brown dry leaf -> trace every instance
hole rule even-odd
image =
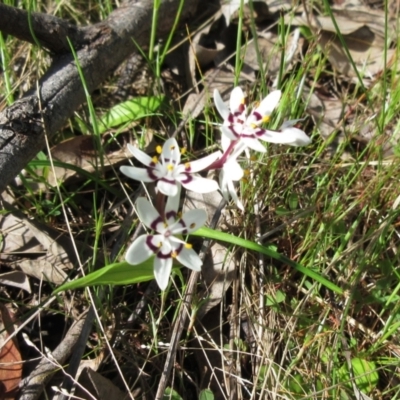
[[[0,285],[6,285],[19,288],[31,293],[31,289],[29,280],[26,274],[22,272],[18,271],[11,271],[1,274],[0,275]]]
[[[125,394],[119,389],[108,379],[104,377],[100,374],[94,371],[90,368],[87,367],[83,369],[78,381],[80,385],[78,385],[75,393],[74,393],[77,398],[92,400],[94,395],[97,400],[123,400],[131,397]],[[86,391],[88,391],[92,396],[89,396]],[[87,390],[85,391],[83,390],[81,386]]]
[[[384,54],[385,39],[384,35],[385,17],[383,12],[360,7],[356,10],[348,9],[332,9],[336,22],[358,71],[362,76],[371,77],[382,71],[385,65]],[[344,74],[351,77],[357,76],[337,35],[335,26],[330,17],[319,16],[303,17],[297,17],[293,18],[288,15],[285,19],[286,23],[294,25],[303,25],[307,26],[313,30],[319,30],[318,41],[329,60],[335,69]],[[389,63],[395,53],[395,49],[388,49],[387,56],[387,62]],[[390,21],[389,37],[394,37],[393,21]]]
[[[0,256],[0,260],[15,268],[18,267],[27,275],[46,280],[58,285],[65,281],[67,276],[63,269],[73,269],[76,263],[76,256],[72,245],[68,237],[63,236],[56,230],[45,225],[29,220],[17,211],[4,215],[0,215],[0,230],[2,237]],[[87,253],[91,255],[91,249],[83,248]]]
[[[18,386],[22,376],[22,358],[19,350],[17,341],[15,336],[10,340],[7,341],[8,337],[14,332],[12,317],[8,308],[4,305],[0,303],[0,313],[1,317],[0,324],[0,398],[4,400],[11,400],[16,398],[16,393],[18,389]]]
[[[81,168],[89,173],[94,173],[100,164],[100,160],[95,145],[93,136],[84,135],[74,137],[58,144],[51,149],[51,153],[54,160],[69,164]],[[50,185],[55,186],[57,181],[59,182],[63,182],[67,179],[77,174],[74,170],[60,167],[55,167],[55,175],[51,172],[49,173],[48,182]],[[119,163],[126,159],[125,151],[120,149],[115,151],[108,153],[104,160],[103,164],[105,167]]]
[[[313,92],[311,96],[308,98],[307,111],[314,117],[316,125],[318,128],[323,138],[326,139],[331,135],[333,131],[337,130],[339,126],[339,123],[343,117],[344,111],[345,106],[341,100],[332,98],[328,99],[318,96],[316,92]]]

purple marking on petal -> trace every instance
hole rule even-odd
[[[165,177],[161,178],[159,180],[172,185],[176,185],[176,180],[174,179],[169,179]]]
[[[254,116],[257,121],[262,119],[262,115],[258,112],[257,111],[253,111],[251,115]]]
[[[160,259],[168,259],[172,257],[172,253],[171,251],[165,254],[160,251],[158,253],[157,251],[156,257]]]
[[[161,217],[160,215],[159,217],[152,222],[150,226],[151,229],[155,231],[156,231],[157,225],[160,223],[164,223],[164,221]]]
[[[154,236],[152,235],[148,235],[146,238],[146,245],[155,253],[157,253],[159,251],[159,247],[153,244],[152,240]]]
[[[260,129],[254,132],[255,136],[259,137],[263,136],[266,132],[266,130],[264,129]]]
[[[158,251],[156,255],[157,258],[163,259],[167,259],[172,257],[172,251],[171,251],[167,253],[162,253],[162,251]],[[183,244],[180,244],[179,247],[174,250],[177,254],[179,254],[183,248]]]
[[[186,177],[182,179],[180,179],[180,181],[183,185],[184,184],[191,182],[193,179],[191,175],[187,173],[182,173],[181,175]]]
[[[177,219],[177,217],[178,213],[176,211],[172,210],[166,213],[166,220],[169,220],[171,218],[175,220]]]
[[[229,126],[229,130],[232,132],[235,137],[239,139],[241,136],[241,134],[235,131],[234,126]]]
[[[155,171],[155,168],[153,168],[149,167],[148,169],[147,167],[147,172],[150,178],[155,181],[156,180],[158,180],[158,178],[154,173],[153,171]]]
[[[232,124],[233,122],[234,124],[235,118],[234,114],[230,113],[227,119],[228,122]]]
[[[242,133],[240,136],[241,138],[246,139],[254,139],[256,138],[254,133],[253,132],[251,133]]]

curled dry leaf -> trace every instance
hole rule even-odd
[[[107,167],[120,163],[126,159],[125,151],[120,149],[107,153],[103,159],[103,163],[101,164],[98,151],[95,146],[94,137],[87,135],[73,137],[58,144],[51,149],[51,153],[54,161],[58,161],[81,169],[89,173],[95,173],[98,169],[100,165]],[[75,169],[61,166],[54,166],[55,174],[50,170],[47,175],[47,182],[52,186],[56,186],[57,182],[61,183],[72,177],[78,177],[79,175]],[[38,184],[38,187],[32,188],[38,190],[38,189],[45,190],[45,184]]]
[[[355,64],[359,73],[363,76],[368,77],[373,76],[382,71],[385,65],[384,53],[385,43],[384,29],[385,23],[385,16],[383,12],[360,7],[356,10],[350,9],[332,9],[335,21],[345,41],[351,57]],[[284,17],[287,24],[308,26],[314,31],[319,31],[318,41],[334,68],[343,74],[352,77],[356,77],[357,75],[336,33],[336,29],[335,25],[330,17],[321,16],[299,17],[288,16]],[[394,21],[389,21],[389,38],[397,40],[394,36]],[[395,49],[388,49],[386,62],[389,62],[395,54]]]
[[[126,395],[119,389],[108,379],[104,377],[87,366],[82,371],[78,380],[80,385],[78,385],[75,394],[78,398],[88,398],[87,391],[93,395],[95,399],[102,400],[106,400],[115,399],[122,400],[131,398],[130,396]]]
[[[31,293],[31,289],[29,281],[26,274],[22,272],[18,271],[12,271],[1,274],[0,275],[0,285],[6,285],[16,287],[24,290],[28,292],[29,293]]]
[[[13,212],[5,215],[0,215],[0,231],[2,238],[0,256],[0,261],[8,265],[13,268],[19,268],[27,275],[59,285],[66,280],[67,275],[63,270],[75,268],[77,264],[77,259],[74,248],[69,238],[62,234],[58,231],[48,226],[26,218],[19,212],[13,209]],[[86,260],[86,258],[93,255],[92,250],[88,247],[78,243],[78,248],[82,252],[81,256]]]
[[[1,317],[0,326],[0,398],[4,400],[11,400],[16,398],[16,392],[22,376],[22,358],[18,346],[16,337],[14,337],[10,340],[7,341],[8,338],[14,331],[12,316],[8,308],[4,305],[0,303],[0,313]]]

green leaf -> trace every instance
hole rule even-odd
[[[208,389],[205,389],[201,391],[199,395],[199,400],[214,400],[214,396],[212,391]]]
[[[141,97],[129,100],[112,107],[107,113],[98,120],[99,129],[99,133],[103,133],[110,128],[120,125],[124,123],[134,121],[153,114],[160,106],[165,96],[154,96],[152,97]]]
[[[266,295],[266,300],[265,305],[268,306],[275,306],[280,303],[284,301],[285,301],[286,297],[285,293],[280,290],[276,290],[278,291],[273,295]]]
[[[359,358],[353,358],[351,361],[355,383],[358,388],[359,389],[366,393],[372,392],[377,386],[379,379],[379,375],[376,369],[376,365],[372,362]],[[351,387],[350,379],[350,375],[348,369],[347,364],[345,364],[340,367],[338,375],[342,382],[344,382]]]
[[[191,234],[197,236],[203,236],[207,238],[226,242],[255,251],[275,259],[294,268],[295,270],[316,281],[331,290],[339,294],[343,294],[343,290],[317,272],[309,268],[307,268],[293,261],[277,252],[271,247],[263,246],[251,241],[234,236],[230,234],[204,227]]]
[[[105,285],[109,284],[118,285],[123,285],[148,281],[154,279],[153,266],[153,258],[152,258],[141,264],[137,265],[131,265],[126,262],[112,264],[98,270],[78,279],[64,284],[55,290],[54,294],[67,290],[96,285]]]
[[[163,400],[183,400],[181,396],[174,390],[168,387],[169,388],[166,388],[163,396]]]

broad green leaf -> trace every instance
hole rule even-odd
[[[98,121],[99,133],[103,133],[110,128],[120,125],[124,123],[134,121],[153,114],[160,106],[165,96],[154,96],[152,97],[141,97],[132,99],[119,104],[113,107],[103,116]]]
[[[329,289],[337,293],[342,294],[343,290],[314,270],[307,268],[297,263],[282,255],[270,247],[263,246],[251,241],[237,237],[227,233],[217,231],[209,228],[203,227],[191,235],[200,236],[212,239],[226,242],[261,253],[277,260],[285,264],[289,265],[297,271],[327,287]]]
[[[183,400],[181,396],[174,390],[168,387],[169,388],[166,388],[163,396],[163,400]]]
[[[353,358],[351,361],[355,383],[358,388],[359,389],[366,393],[372,392],[376,387],[378,383],[379,379],[379,375],[376,369],[375,363],[359,358]],[[342,381],[347,383],[350,387],[350,375],[348,369],[347,364],[345,364],[340,367],[339,372],[339,376]]]
[[[78,279],[64,284],[55,290],[54,294],[67,290],[96,285],[105,285],[109,284],[118,285],[123,285],[148,281],[154,279],[153,266],[153,257],[140,265],[131,265],[126,262],[112,264],[98,270]]]
[[[276,290],[278,291],[273,295],[266,295],[266,300],[265,305],[268,306],[275,306],[279,303],[283,302],[286,298],[286,294],[280,290]]]
[[[212,391],[208,389],[205,389],[201,391],[199,395],[199,400],[214,400],[215,397],[214,396]]]

